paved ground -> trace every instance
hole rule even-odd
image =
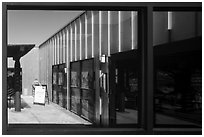
[[[21,97],[22,107],[21,112],[16,112],[13,107],[13,103],[12,101],[10,110],[8,107],[8,123],[11,124],[23,124],[21,123],[30,124],[73,124],[92,124],[87,121],[83,119],[69,111],[53,103],[46,103],[45,107],[44,105],[33,104],[33,97],[31,96],[23,96]]]

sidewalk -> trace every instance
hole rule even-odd
[[[33,97],[31,96],[21,96],[21,112],[16,112],[13,106],[10,110],[8,107],[8,123],[11,124],[81,124],[90,125],[91,123],[83,119],[69,111],[51,102],[48,104],[47,102],[44,107],[44,105],[33,104]]]

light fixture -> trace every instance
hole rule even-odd
[[[168,13],[168,30],[172,30],[172,12],[170,10]]]

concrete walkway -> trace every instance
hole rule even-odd
[[[48,104],[47,102],[44,107],[44,105],[33,104],[33,97],[31,96],[21,96],[21,112],[16,112],[14,108],[15,107],[8,108],[8,123],[11,124],[81,124],[90,125],[91,123],[85,120],[71,112],[51,102]],[[14,102],[10,103],[13,104],[13,103]]]

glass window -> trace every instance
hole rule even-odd
[[[171,28],[175,31],[172,31],[172,39],[173,41],[177,41],[179,40],[191,38],[195,36],[195,30],[196,32],[195,23],[196,21],[195,16],[195,12],[173,12],[172,19],[173,28]]]
[[[59,34],[60,38],[59,36],[60,42],[59,40],[60,44],[59,42],[60,50],[60,55],[59,53],[60,57],[60,65],[63,61],[63,35],[62,30]]]
[[[80,21],[78,18],[76,21],[76,60],[80,60]]]
[[[154,92],[155,122],[156,126],[165,125],[190,126],[194,126],[201,127],[202,119],[202,87],[201,83],[202,79],[202,49],[201,38],[195,32],[197,28],[195,24],[197,18],[195,12],[172,12],[172,20],[168,16],[167,12],[155,12],[153,17],[154,21],[154,31],[159,31],[154,33],[155,44],[159,44],[154,46]],[[168,31],[167,26],[169,21],[172,21],[172,29],[171,27]]]
[[[63,45],[62,43],[63,47],[63,59],[62,63],[63,63],[67,62],[65,61],[66,57],[65,58],[66,54],[65,55],[66,51],[66,44],[65,46],[66,42],[66,30],[63,30],[62,32],[62,36],[63,40],[62,41]]]
[[[71,27],[71,51],[70,49],[71,55],[70,53],[71,57],[71,61],[75,61],[75,25],[73,22],[70,27]]]
[[[82,62],[81,69],[81,86],[80,84],[81,90],[81,97],[82,109],[81,107],[82,116],[89,120],[93,122],[94,120],[94,114],[95,102],[94,104],[95,98],[94,80],[93,62],[93,60],[86,60]]]
[[[137,49],[138,47],[138,12],[136,11],[131,11],[131,49],[134,50],[132,49]]]
[[[78,41],[77,36],[77,21],[78,20],[74,21],[74,31],[75,29],[74,35],[75,39],[74,40],[74,51],[75,57],[74,55],[74,60],[77,61],[77,52],[78,46],[77,48],[78,44],[77,46],[77,39]]]
[[[54,65],[54,60],[55,56],[54,51],[55,53],[54,48],[54,37],[51,38],[52,51],[52,58],[53,56],[52,61],[52,65]]]
[[[120,21],[121,31],[120,29],[121,33],[120,31],[121,35],[121,51],[124,51],[131,50],[132,46],[131,48],[132,44],[131,46],[131,11],[121,11],[120,14]]]
[[[80,17],[81,21],[81,55],[82,57],[81,56],[82,60],[85,59],[85,14],[84,14]]]
[[[153,45],[157,45],[167,43],[168,41],[168,28],[167,30],[168,26],[168,12],[153,12],[153,18],[154,16],[153,23]]]
[[[57,54],[56,49],[56,35],[54,38],[54,64],[57,64],[56,61],[57,63],[56,58],[57,60],[56,56],[56,52]]]
[[[99,33],[102,33],[98,35],[101,35],[101,39],[100,37],[101,41],[100,40],[101,44],[100,42],[101,46],[101,55],[108,55],[108,11],[101,11],[101,16],[99,16],[100,26],[101,29],[100,29]]]
[[[95,57],[99,55],[99,11],[92,11],[93,13],[93,18],[94,24],[93,29],[94,27],[93,34],[93,38],[94,36],[93,40],[94,44],[93,42],[94,52],[93,50],[94,54],[93,56]]]
[[[92,12],[91,11],[87,11],[86,13],[87,23],[87,36],[86,34],[87,38],[87,51],[86,49],[87,53],[85,54],[87,54],[87,58],[91,58],[92,56],[92,37],[93,39],[92,32]]]
[[[59,64],[60,60],[60,37],[58,32],[57,37],[57,64]]]
[[[80,104],[81,99],[80,88],[79,89],[80,85],[80,62],[75,62],[71,64],[71,76],[70,81],[71,79],[70,83],[71,81],[70,85],[71,91],[71,111],[72,111],[77,114],[80,115],[81,115],[81,102]]]
[[[111,53],[110,60],[111,64],[110,73],[110,86],[111,90],[110,101],[110,123],[117,126],[132,126],[136,127],[140,124],[141,104],[141,90],[139,82],[141,81],[140,58],[140,54],[135,49],[137,49],[137,24],[138,26],[137,19],[137,11],[110,11],[108,16],[110,28],[110,47]],[[117,52],[119,54],[113,54]],[[103,84],[103,82],[105,81],[101,80]],[[100,94],[105,94],[104,92]],[[103,106],[103,100],[102,103]]]
[[[67,38],[68,40],[67,40],[67,48],[68,48],[68,50],[67,49],[68,53],[67,53],[67,56],[69,56],[69,61],[67,60],[67,62],[71,61],[71,29],[70,26],[68,26],[68,32],[67,32],[68,34],[67,34]],[[68,58],[67,59],[68,59]]]
[[[54,103],[58,103],[57,93],[57,89],[58,77],[58,66],[53,66],[52,71],[52,82],[53,86],[52,91],[52,100]]]
[[[118,51],[119,41],[119,37],[118,32],[119,34],[118,25],[118,11],[111,11],[110,14],[110,43],[111,47],[110,45],[111,54],[119,52]]]

